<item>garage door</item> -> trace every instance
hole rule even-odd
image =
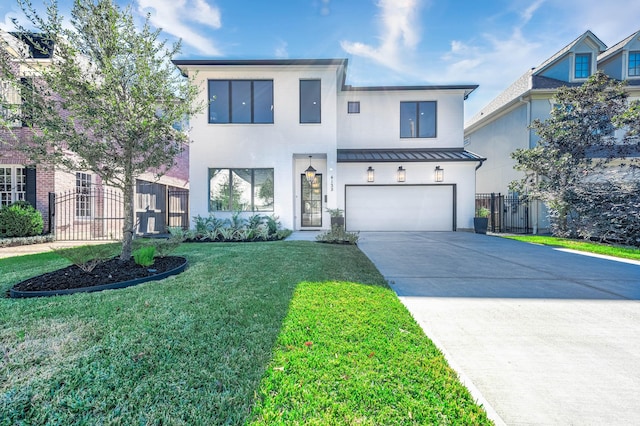
[[[386,186],[346,186],[346,204],[345,209],[346,229],[352,231],[449,231],[454,230],[454,197],[455,191],[453,185],[408,185]]]

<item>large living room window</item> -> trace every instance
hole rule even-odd
[[[321,80],[300,80],[300,123],[321,123]]]
[[[575,72],[574,74],[575,78],[588,78],[590,74],[591,68],[591,53],[586,53],[584,54],[575,54]]]
[[[640,76],[640,51],[629,51],[628,70],[628,77],[636,77]]]
[[[416,102],[400,102],[400,138],[435,138],[437,133],[437,103],[434,101],[420,101]]]
[[[208,84],[209,96],[209,123],[217,124],[222,123],[273,123],[273,80],[209,80]]]
[[[274,211],[274,169],[270,168],[242,169],[209,168],[209,211],[239,211],[270,212]]]
[[[26,168],[19,166],[2,166],[0,169],[0,207],[11,204],[15,202],[25,200],[26,198]]]

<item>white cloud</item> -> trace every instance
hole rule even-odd
[[[218,8],[209,4],[204,0],[138,0],[138,11],[143,14],[150,13],[150,22],[155,26],[170,34],[182,39],[184,43],[195,48],[203,54],[218,56],[222,53],[209,37],[203,36],[196,23],[218,30],[222,25],[220,12]]]
[[[276,58],[285,59],[289,58],[288,49],[288,44],[285,40],[281,40],[276,47],[275,50],[274,54]]]
[[[321,15],[326,16],[327,16],[331,13],[330,6],[330,0],[322,0],[321,3],[321,7],[320,11]]]
[[[534,14],[542,5],[546,0],[537,0],[528,7],[521,13],[521,16],[524,21],[524,23],[528,23],[530,21]]]
[[[377,6],[381,9],[380,22],[381,28],[379,37],[381,41],[378,46],[372,46],[361,42],[341,41],[341,48],[352,55],[368,58],[389,68],[398,70],[401,66],[400,58],[407,52],[412,52],[420,41],[420,28],[417,21],[418,11],[420,4],[420,0],[380,0]]]

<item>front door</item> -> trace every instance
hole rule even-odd
[[[322,174],[316,174],[314,181],[310,184],[303,173],[301,176],[302,202],[301,210],[302,214],[301,225],[303,227],[322,227]]]

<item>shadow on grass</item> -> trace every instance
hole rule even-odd
[[[355,247],[293,241],[289,242],[224,244],[185,244],[175,253],[188,257],[190,267],[180,275],[122,290],[27,300],[0,299],[0,348],[3,353],[0,407],[0,419],[9,423],[99,423],[242,424],[247,420],[262,377],[270,361],[296,288],[300,282],[351,281],[386,287],[384,280],[366,257]],[[51,254],[0,260],[0,270],[12,272],[0,275],[0,288],[3,292],[18,281],[66,265]]]

